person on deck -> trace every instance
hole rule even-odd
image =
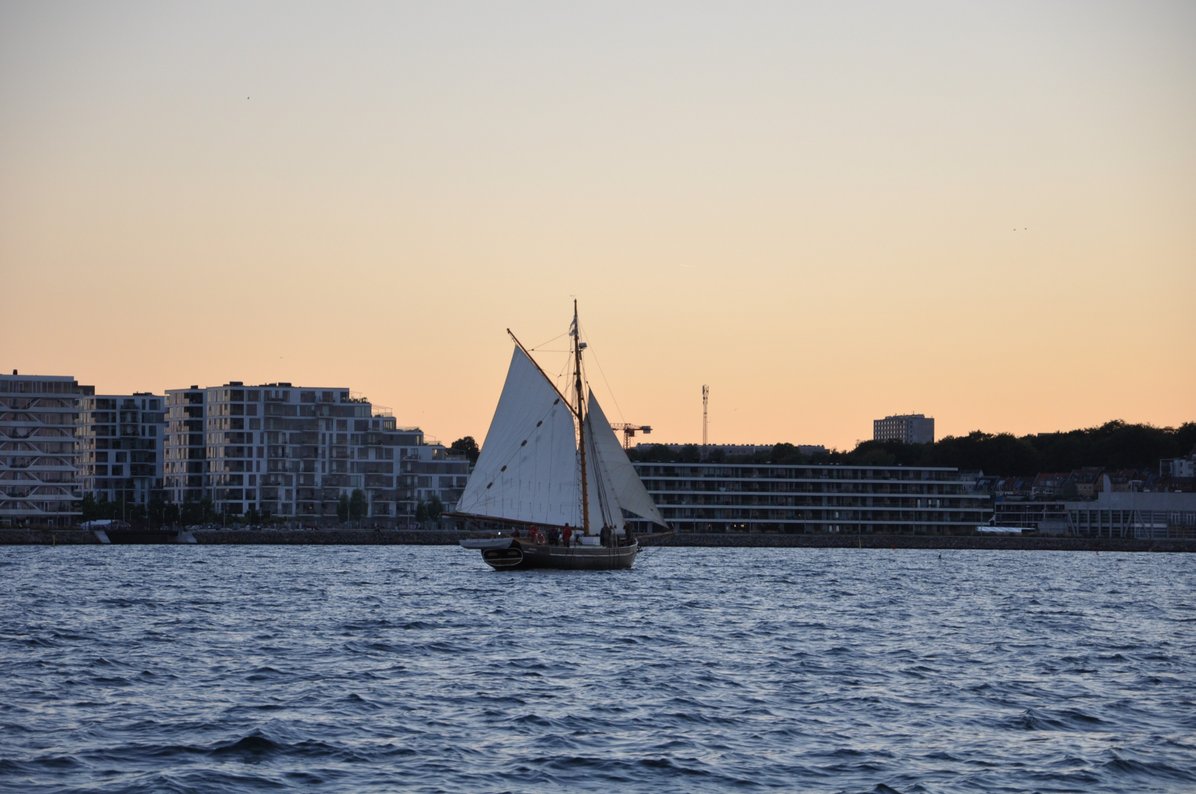
[[[567,547],[570,545],[571,538],[572,534],[572,530],[570,526],[566,524],[562,530],[563,545]]]

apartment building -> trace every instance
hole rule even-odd
[[[77,432],[77,471],[81,493],[114,503],[148,506],[153,495],[161,492],[163,478],[164,397],[145,393],[136,393],[132,395],[88,395],[81,398]]]
[[[469,462],[463,458],[449,455],[448,450],[440,444],[422,446],[415,449],[415,454],[405,459],[404,471],[409,489],[415,500],[404,515],[415,515],[418,503],[430,503],[434,498],[439,500],[446,511],[452,511],[463,493],[469,472]]]
[[[163,450],[164,493],[167,501],[180,506],[188,501],[201,501],[211,495],[206,491],[206,462],[204,436],[204,401],[206,390],[194,385],[188,388],[168,390],[165,397],[165,426]]]
[[[419,428],[399,428],[393,417],[345,388],[297,387],[285,382],[252,386],[235,381],[221,386],[166,391],[165,485],[169,500],[179,504],[209,500],[218,513],[242,514],[253,511],[265,515],[314,523],[335,522],[340,498],[360,489],[366,495],[370,519],[393,519],[414,514],[421,475],[418,469],[436,457]],[[469,462],[445,457],[443,464],[464,482]],[[455,501],[450,492],[439,497]]]
[[[782,533],[851,533],[946,534],[970,532],[988,521],[993,513],[989,496],[975,488],[973,479],[952,468],[815,465],[636,462],[635,467],[665,520],[679,533],[761,532]]]
[[[95,393],[93,387],[80,384],[71,376],[37,376],[21,375],[14,369],[11,375],[0,375],[0,523],[34,523],[44,526],[60,526],[77,521],[82,513],[76,466],[75,431],[81,399]]]

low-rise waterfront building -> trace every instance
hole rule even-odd
[[[1068,519],[1069,534],[1085,537],[1153,539],[1178,538],[1196,538],[1196,492],[1145,492],[1102,490],[1095,500],[1064,503]]]
[[[1059,500],[1026,499],[1019,496],[1009,497],[997,495],[994,505],[993,526],[1019,528],[1027,530],[1035,530],[1044,535],[1071,535],[1067,504]]]
[[[975,480],[951,468],[921,467],[878,467],[874,466],[639,462],[634,466],[664,517],[678,533],[733,532],[952,534],[973,532],[977,526],[987,523],[992,513],[990,497],[975,488]]]
[[[726,461],[749,462],[774,458],[779,454],[788,457],[818,458],[829,454],[825,445],[777,443],[771,444],[688,444],[651,442],[637,444],[634,450],[635,459],[643,461],[656,460]]]
[[[15,369],[11,375],[0,375],[0,523],[34,523],[44,526],[58,526],[77,521],[81,514],[81,499],[77,474],[75,434],[81,398],[94,394],[94,387],[79,384],[73,377],[21,375]]]
[[[998,496],[995,501],[993,525],[1004,527],[1019,527],[1043,534],[1098,538],[1170,539],[1196,537],[1196,493],[1143,488],[1139,481],[1127,488],[1119,488],[1107,474],[1098,478],[1099,488],[1094,498],[1046,499],[1017,496]]]

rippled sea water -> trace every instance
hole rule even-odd
[[[0,789],[19,791],[250,791],[319,787],[329,791],[1112,791],[1196,791],[1196,555],[964,551],[650,548],[631,572],[492,572],[476,553],[448,547],[122,547],[0,547]]]

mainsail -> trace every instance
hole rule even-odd
[[[456,512],[498,519],[561,526],[567,524],[581,526],[580,486],[575,429],[572,410],[522,349],[516,345],[500,399],[473,472],[458,503]]]

